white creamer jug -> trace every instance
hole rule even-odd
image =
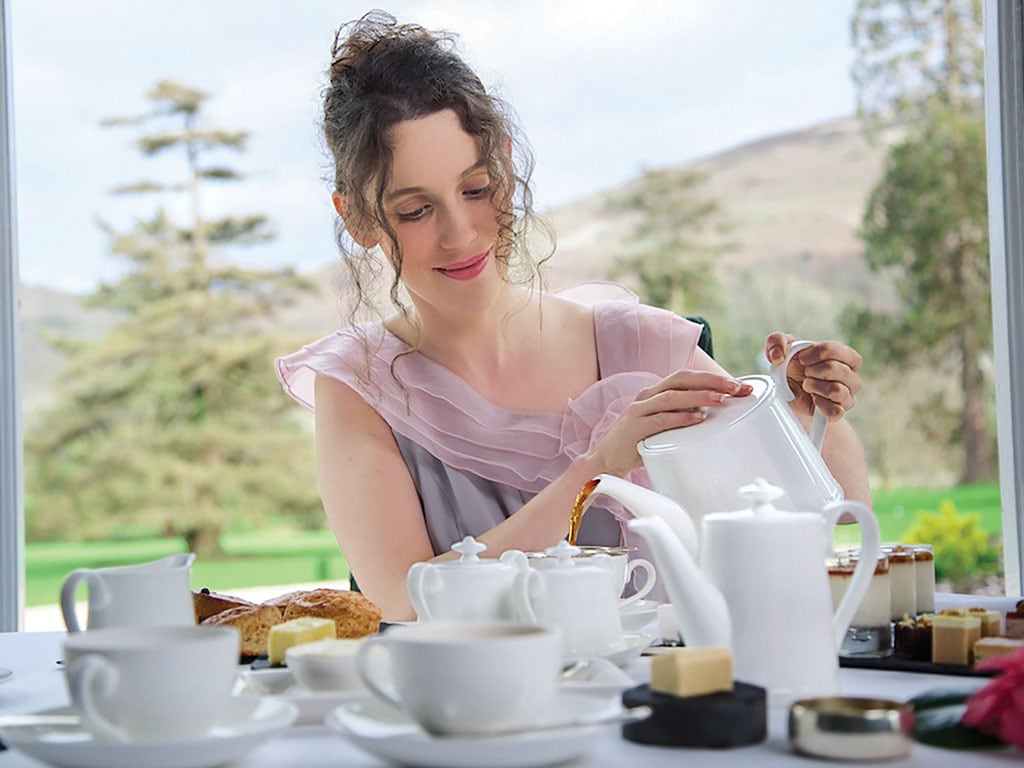
[[[193,553],[171,554],[155,561],[133,565],[94,569],[83,568],[71,572],[63,581],[60,603],[65,623],[70,633],[82,630],[75,609],[75,593],[79,582],[85,581],[88,591],[87,629],[123,626],[182,626],[195,624],[195,615],[190,585],[190,571],[195,558]]]

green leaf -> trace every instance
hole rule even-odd
[[[914,736],[917,741],[933,746],[950,749],[972,749],[1001,747],[1006,746],[998,738],[962,724],[961,719],[966,709],[966,700],[974,690],[939,689],[925,693],[908,700],[915,712],[915,723]]]

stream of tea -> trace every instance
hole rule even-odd
[[[586,501],[596,488],[599,483],[598,479],[592,479],[586,482],[577,494],[571,511],[569,524],[568,541],[569,545],[575,545],[577,540],[582,521],[583,514]]]

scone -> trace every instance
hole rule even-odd
[[[270,629],[283,621],[282,611],[277,606],[263,605],[237,606],[213,615],[200,623],[205,626],[235,626],[241,634],[241,642],[240,655],[245,656],[259,656],[267,653],[267,642]]]
[[[382,619],[382,610],[360,593],[355,591],[323,588],[289,594],[284,607],[284,620],[306,616],[329,618],[335,621],[338,638],[358,638],[377,633]]]
[[[256,604],[240,598],[212,591],[204,587],[202,590],[192,590],[194,608],[196,617],[196,623],[201,623],[211,616],[229,609],[243,606],[252,607]]]

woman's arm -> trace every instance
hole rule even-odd
[[[434,557],[417,491],[391,432],[383,418],[346,384],[318,375],[315,387],[318,478],[326,514],[342,549],[366,596],[381,607],[386,620],[394,621],[414,618],[406,588],[407,571],[414,562],[451,559],[451,552]],[[542,550],[566,536],[573,500],[586,481],[601,473],[623,475],[639,464],[636,443],[657,432],[704,421],[706,408],[722,404],[729,396],[749,394],[750,388],[721,373],[692,371],[679,371],[653,387],[642,391],[592,450],[574,460],[564,472],[513,515],[478,538],[488,546],[488,555],[497,556],[507,549]]]

